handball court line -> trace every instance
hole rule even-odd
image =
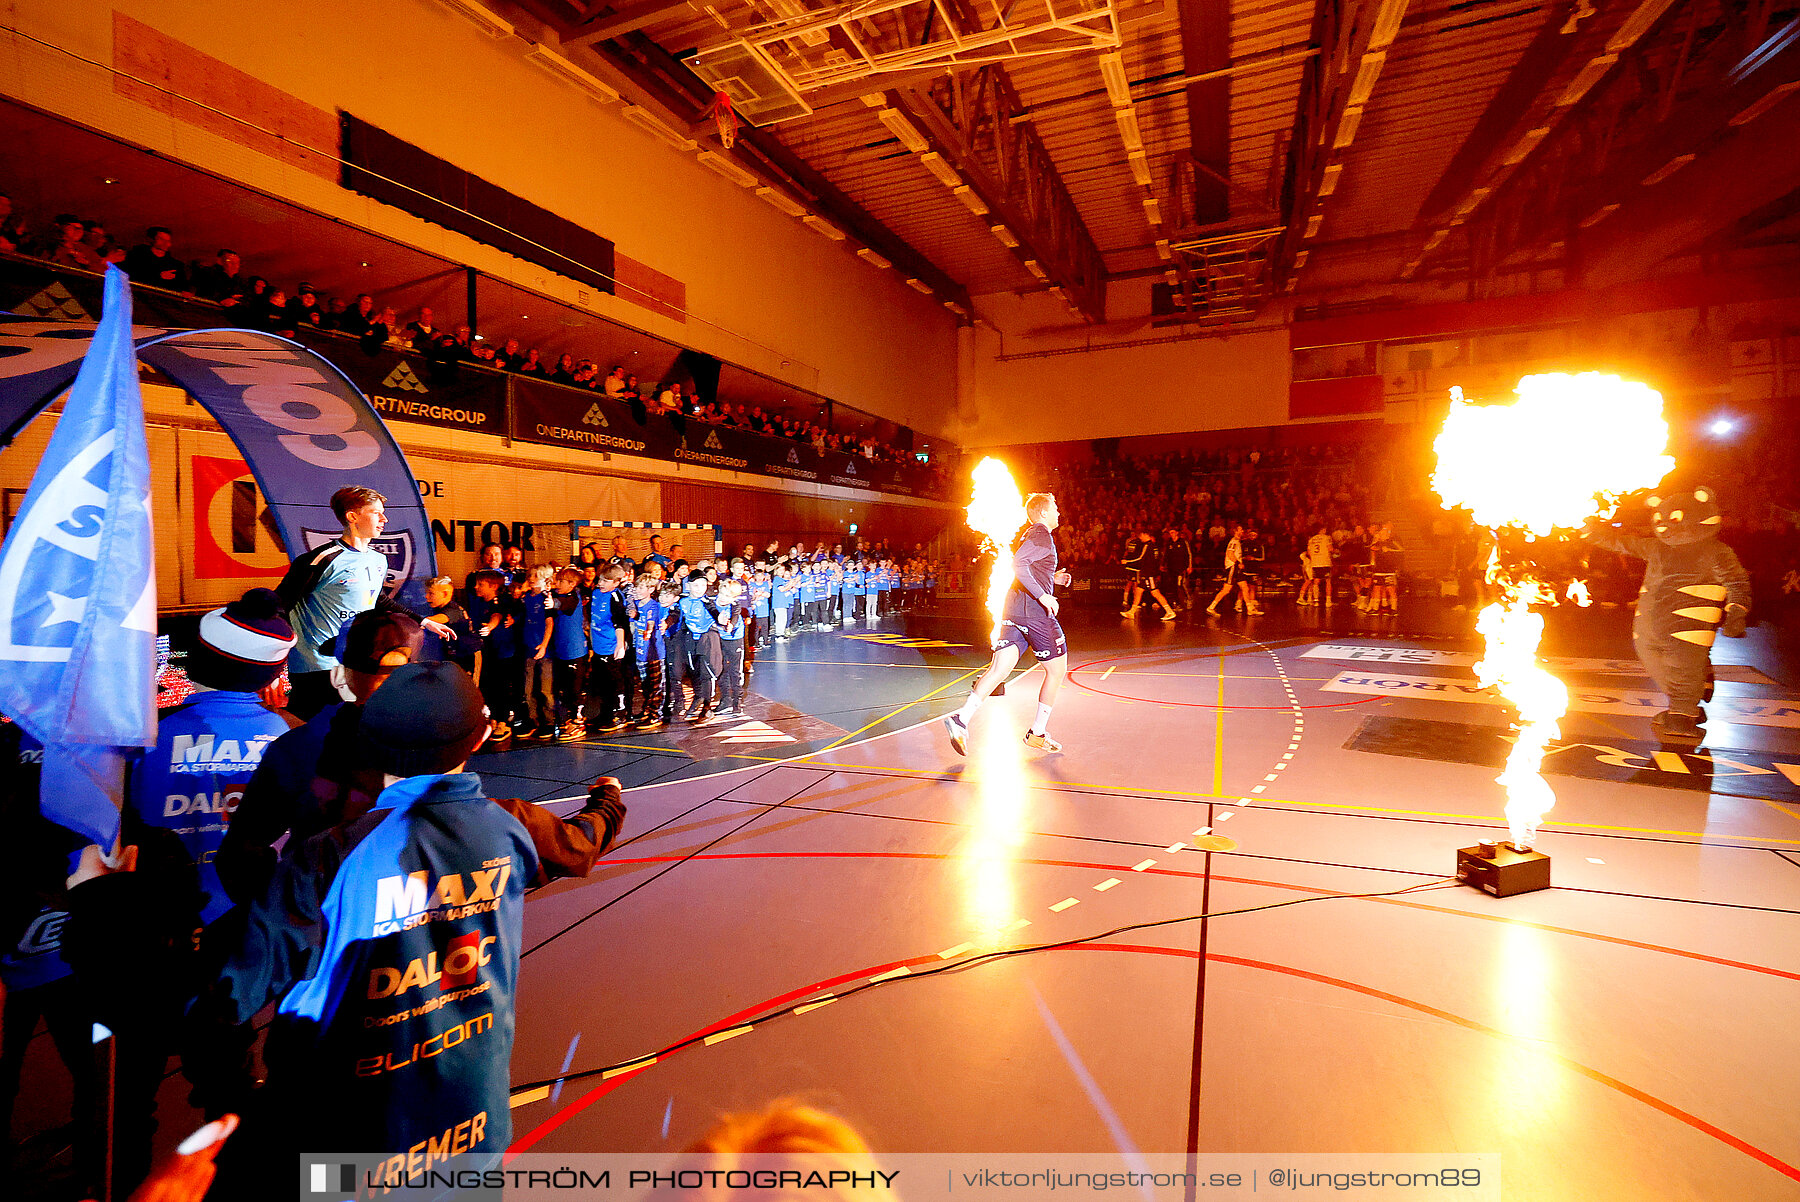
[[[1293,966],[1220,954],[1210,957],[1221,964],[1286,975],[1373,998],[1511,1045],[1522,1054],[1546,1059],[1686,1125],[1792,1179],[1800,1182],[1800,1168],[1665,1100],[1544,1046],[1541,1040],[1517,1035],[1403,995]],[[914,968],[941,962],[935,953],[872,966],[806,985],[734,1013],[687,1036],[681,1049],[640,1058],[603,1077],[601,1084],[561,1109],[515,1141],[505,1154],[507,1162],[530,1149],[599,1100],[650,1069],[694,1048],[713,1045],[707,1036],[734,1030],[761,1014],[846,985],[884,978],[901,979]],[[1196,951],[1154,945],[1078,943],[1057,950],[1197,958]]]

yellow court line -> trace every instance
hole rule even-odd
[[[1418,810],[1337,802],[1311,802],[1258,795],[1253,801],[1257,803],[1452,820],[1505,827],[1505,818],[1496,815]],[[1026,788],[1060,793],[1077,790],[1091,790],[1123,797],[1135,796],[1195,800],[1218,800],[1235,803],[1246,800],[1242,795],[1147,788],[1125,788],[1121,786],[1068,781],[1055,783],[1028,782]],[[1555,821],[1546,821],[1542,827],[1578,831],[1591,831],[1672,836],[1701,840],[1715,839],[1800,846],[1800,840],[1759,836]],[[814,766],[865,770],[972,785],[979,784],[978,778],[969,775],[953,776],[938,772],[887,765],[837,763]]]
[[[840,666],[935,670],[965,670],[959,665],[908,664],[876,662],[838,661],[819,661],[778,659],[767,659],[763,661],[767,666],[805,665],[810,666]]]
[[[900,706],[827,746],[805,756],[799,757],[793,762],[803,762],[825,752],[833,750],[861,734],[911,708],[935,697],[969,677],[977,675],[986,669],[972,669],[962,673],[958,677],[921,697]]]
[[[1220,667],[1218,675],[1218,694],[1215,733],[1215,753],[1214,758],[1212,792],[1216,795],[1222,792],[1224,759],[1224,735],[1225,711],[1224,707],[1225,685],[1225,675],[1223,671],[1224,644],[1220,643],[1219,648]]]

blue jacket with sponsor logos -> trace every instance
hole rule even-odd
[[[413,1172],[465,1153],[496,1161],[510,1141],[509,1076],[525,889],[539,871],[532,839],[519,820],[485,796],[478,776],[464,773],[407,778],[384,789],[370,813],[291,848],[265,893],[245,913],[244,928],[219,975],[194,1004],[195,1023],[242,1024],[271,1000],[280,998],[267,1047],[269,1099],[284,1142],[296,1149],[417,1155]]]
[[[264,707],[256,693],[209,691],[195,694],[187,703],[160,714],[157,746],[138,761],[130,775],[130,802],[144,824],[169,830],[179,838],[194,861],[206,899],[200,918],[209,925],[231,906],[213,863],[228,824],[268,745],[290,729],[284,718]]]

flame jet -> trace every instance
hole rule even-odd
[[[1436,442],[1437,466],[1431,481],[1445,508],[1468,508],[1475,523],[1495,531],[1494,549],[1484,570],[1501,598],[1481,612],[1476,625],[1485,642],[1484,657],[1475,669],[1479,684],[1496,689],[1517,708],[1516,739],[1500,777],[1512,844],[1520,851],[1530,850],[1555,796],[1539,770],[1547,742],[1556,737],[1569,700],[1565,686],[1536,662],[1545,622],[1530,606],[1557,603],[1556,593],[1526,560],[1502,557],[1500,534],[1509,533],[1532,543],[1559,531],[1576,532],[1592,519],[1610,517],[1623,495],[1655,486],[1675,465],[1667,454],[1668,432],[1660,394],[1643,384],[1592,372],[1575,375],[1556,373],[1523,377],[1515,390],[1517,400],[1503,404],[1474,404],[1453,388],[1450,411]]]

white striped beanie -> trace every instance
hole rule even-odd
[[[199,642],[190,660],[189,675],[196,683],[218,690],[256,692],[276,678],[295,643],[295,636],[284,615],[284,609],[275,591],[258,587],[245,593],[239,600],[205,614],[200,621]]]

